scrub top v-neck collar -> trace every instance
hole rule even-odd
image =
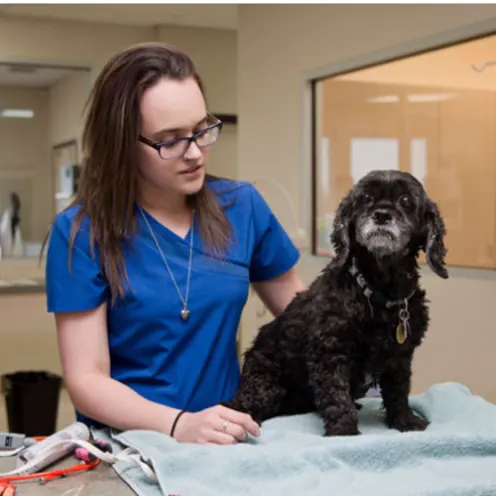
[[[169,241],[179,242],[189,246],[191,233],[191,225],[184,238],[179,235],[167,227],[156,219],[153,215],[148,212],[145,208],[141,207],[142,212],[146,217],[152,228],[156,236],[163,238]],[[140,221],[141,226],[146,228],[146,224],[143,223],[143,219],[140,215],[140,206],[136,204],[136,212]],[[151,237],[151,233],[147,232],[147,229],[144,229],[144,234]],[[193,245],[195,245],[196,236],[194,233],[193,238]],[[196,216],[193,216],[193,222],[196,222]]]

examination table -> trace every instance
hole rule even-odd
[[[90,471],[77,474],[72,474],[67,477],[42,484],[36,481],[19,483],[17,487],[17,491],[15,496],[112,496],[133,496],[135,494],[110,466],[102,463],[94,469]],[[5,473],[15,468],[15,458],[0,458],[0,473]],[[54,467],[58,468],[74,465],[78,461],[71,457]]]

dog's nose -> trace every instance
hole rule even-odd
[[[374,212],[373,218],[375,223],[379,225],[384,225],[389,223],[392,219],[391,213],[385,210],[379,210]]]

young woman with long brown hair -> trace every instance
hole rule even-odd
[[[249,183],[213,178],[206,174],[208,151],[221,135],[222,123],[207,110],[202,82],[191,59],[179,49],[158,42],[136,45],[112,57],[98,76],[88,102],[83,138],[84,162],[75,204],[56,216],[49,237],[46,271],[48,310],[55,314],[64,379],[80,420],[90,425],[126,429],[150,429],[170,434],[179,441],[226,444],[245,439],[247,432],[257,436],[258,427],[249,416],[219,405],[231,398],[238,386],[239,368],[236,351],[236,333],[251,283],[274,315],[282,311],[302,285],[294,270],[299,253],[259,193]]]

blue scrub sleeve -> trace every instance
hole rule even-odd
[[[76,236],[72,251],[71,267],[68,263],[70,233],[73,219],[64,212],[58,215],[52,227],[48,244],[46,266],[46,280],[47,308],[49,312],[70,312],[91,310],[97,308],[109,298],[109,288],[100,271],[97,257],[92,257],[89,241],[89,229],[82,226]]]
[[[258,282],[274,278],[286,272],[297,264],[300,255],[298,250],[260,193],[252,186],[252,212],[255,234],[255,245],[250,267],[250,278],[251,282]]]

